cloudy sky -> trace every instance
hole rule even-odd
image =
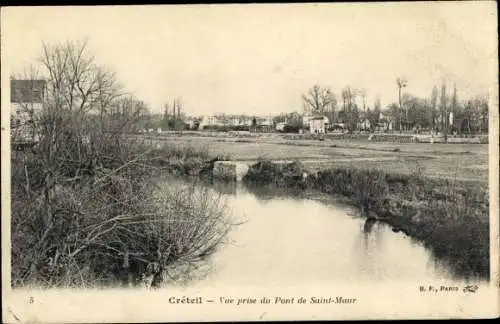
[[[322,5],[232,5],[83,7],[9,8],[2,10],[2,76],[20,72],[35,61],[40,52],[42,41],[50,42],[88,38],[90,50],[99,62],[115,70],[130,91],[149,104],[154,111],[161,111],[164,102],[174,97],[181,97],[187,113],[199,115],[217,112],[257,114],[301,110],[301,94],[314,84],[330,86],[337,95],[345,85],[366,89],[369,104],[379,95],[384,106],[397,99],[396,78],[400,75],[408,80],[408,91],[419,96],[429,96],[433,86],[443,82],[456,83],[460,97],[489,92],[496,82],[497,60],[496,12],[495,2],[343,4]]]

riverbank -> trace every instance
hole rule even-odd
[[[250,168],[243,181],[251,186],[259,185],[270,185],[301,190],[314,189],[325,193],[347,197],[354,204],[363,209],[365,217],[382,221],[392,226],[394,231],[400,231],[421,242],[438,257],[448,262],[459,276],[489,278],[489,199],[487,186],[479,183],[427,178],[416,172],[411,175],[402,175],[371,169],[343,168],[332,168],[314,173],[307,170],[300,163],[278,164],[265,160],[261,160]]]

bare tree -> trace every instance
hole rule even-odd
[[[109,130],[121,132],[129,132],[137,130],[137,123],[148,113],[148,107],[143,101],[139,100],[130,94],[129,96],[117,98],[109,104],[108,112],[106,116],[105,116],[108,121],[108,126],[106,130]]]
[[[441,97],[440,101],[441,101],[440,107],[441,113],[441,123],[442,127],[441,128],[444,135],[445,141],[446,142],[447,141],[448,131],[448,109],[447,105],[446,88],[446,84],[443,82],[441,89]]]
[[[168,130],[169,126],[169,108],[170,108],[168,103],[165,104],[164,113],[164,119],[163,117],[164,122],[163,123],[167,130]]]
[[[366,126],[366,120],[368,117],[367,113],[366,98],[366,89],[361,89],[359,90],[358,90],[362,98],[363,106],[363,115],[364,113],[363,120],[363,127],[365,130]]]
[[[94,160],[87,144],[95,133],[96,125],[100,126],[100,135],[104,127],[104,115],[115,100],[121,96],[120,87],[114,73],[96,64],[94,57],[87,52],[87,41],[83,42],[71,42],[59,43],[54,45],[42,44],[42,53],[38,60],[41,64],[40,77],[44,79],[44,83],[42,108],[35,127],[40,134],[40,141],[37,150],[42,162],[39,168],[45,174],[42,193],[44,198],[45,224],[50,227],[54,213],[51,197],[55,196],[55,191],[62,174],[76,178],[93,168],[92,164]],[[87,114],[92,110],[99,114],[91,116]],[[38,75],[32,74],[31,78],[39,79]],[[95,120],[94,116],[100,116],[100,122]]]
[[[97,108],[103,116],[106,109],[112,101],[121,95],[121,87],[118,83],[115,73],[104,67],[97,64],[93,55],[89,54],[87,48],[87,40],[81,42],[74,42],[58,43],[54,45],[43,43],[43,50],[39,60],[47,73],[47,99],[50,105],[46,108],[60,110],[77,111],[80,113],[85,113]]]
[[[406,87],[407,86],[407,82],[405,79],[401,78],[397,78],[396,82],[398,90],[399,106],[400,110],[403,111],[402,100],[402,93],[401,95],[402,88]],[[400,114],[400,131],[402,130],[401,125],[402,127],[402,114]],[[407,118],[407,115],[406,116]]]
[[[347,124],[349,131],[353,131],[357,125],[359,114],[358,108],[356,104],[356,99],[358,92],[357,90],[350,87],[351,86],[347,86],[342,90],[341,94],[343,102],[343,109]]]
[[[438,90],[436,86],[434,86],[432,92],[431,96],[431,100],[430,107],[431,111],[432,125],[433,129],[435,129],[437,125],[437,119],[438,115],[437,112],[437,104]]]
[[[448,117],[448,122],[449,126],[453,127],[454,121],[455,116],[456,118],[458,100],[457,97],[457,91],[456,84],[454,84],[453,90],[453,94],[451,100],[451,110]]]
[[[175,121],[176,129],[180,132],[182,132],[183,123],[181,117],[182,102],[181,102],[180,98],[175,99],[173,103],[174,115],[176,110],[177,112],[177,113],[175,117]]]
[[[372,131],[377,127],[375,126],[379,124],[381,111],[381,105],[380,98],[378,95],[375,100],[373,112],[368,107],[367,116],[370,122],[370,127]]]
[[[333,93],[330,88],[324,88],[318,85],[314,85],[308,92],[307,95],[302,95],[304,111],[306,113],[320,114],[324,114],[327,109],[332,107],[336,103],[336,99]]]

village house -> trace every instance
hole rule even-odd
[[[43,108],[43,97],[45,86],[45,80],[11,80],[11,113],[16,125],[24,124],[39,115]]]
[[[195,125],[197,124],[197,120],[193,117],[188,116],[188,117],[185,118],[184,123],[186,128],[189,129],[195,129]]]
[[[234,126],[251,126],[252,124],[252,118],[248,116],[240,115],[235,115],[230,117],[231,124]]]
[[[218,119],[216,116],[208,115],[201,116],[201,117],[199,125],[199,130],[203,130],[205,126],[222,125],[222,124]]]
[[[359,119],[357,125],[357,129],[362,130],[371,130],[372,125],[371,125],[372,123],[368,117],[368,114],[365,112],[360,112],[359,117]]]
[[[329,122],[327,117],[323,116],[319,116],[317,117],[313,117],[308,119],[308,124],[310,132],[310,133],[315,134],[324,134],[326,131],[326,126]]]
[[[375,130],[378,131],[392,130],[393,128],[393,123],[390,119],[390,117],[381,112],[379,118],[379,123],[375,126]]]
[[[35,140],[36,133],[35,124],[43,109],[43,104],[44,92],[46,84],[46,80],[11,80],[10,84],[11,90],[10,98],[11,118],[11,133],[14,142],[19,141],[23,142]]]
[[[308,127],[310,132],[315,134],[318,133],[324,133],[326,132],[326,128],[329,123],[329,119],[325,116],[303,116],[302,121],[303,119],[303,127]]]
[[[239,115],[207,115],[201,117],[198,129],[203,130],[205,126],[252,126],[252,122],[253,118],[249,116]],[[272,127],[273,123],[271,118],[263,117],[256,117],[257,126],[264,127],[262,128]]]

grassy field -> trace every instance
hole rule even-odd
[[[166,141],[173,145],[194,147],[207,150],[210,155],[221,154],[229,156],[234,160],[250,161],[262,158],[273,160],[299,160],[304,166],[313,171],[334,167],[374,168],[393,173],[411,174],[417,172],[425,176],[460,180],[487,183],[488,179],[488,144],[433,144],[415,143],[407,144],[344,140],[327,140],[323,141],[305,140],[286,140],[279,138],[252,138],[238,139],[183,136],[163,138],[162,141]]]

